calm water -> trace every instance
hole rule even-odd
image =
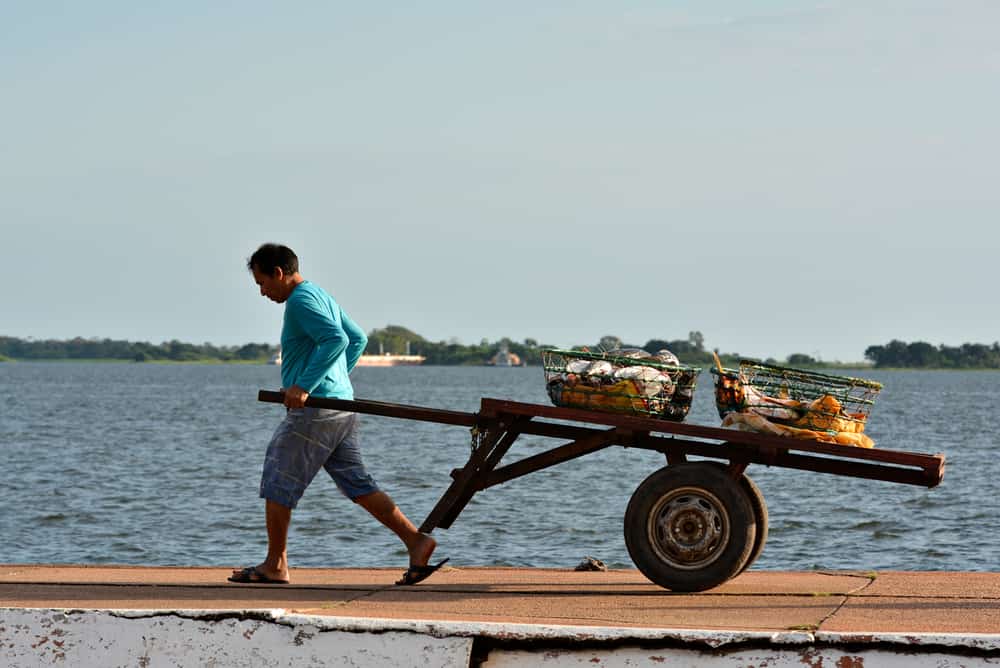
[[[264,447],[284,409],[255,401],[257,389],[279,386],[276,367],[23,362],[0,364],[0,562],[234,566],[257,562],[264,554],[263,508],[257,488]],[[770,537],[754,569],[803,569],[1000,570],[1000,504],[995,485],[1000,476],[996,422],[1000,396],[1000,372],[872,372],[865,375],[885,383],[867,431],[881,447],[948,455],[948,469],[941,487],[930,489],[753,465],[748,471],[765,494],[770,514]],[[622,537],[622,518],[630,495],[643,478],[664,464],[662,456],[644,451],[613,448],[512,481],[478,495],[449,530],[438,530],[439,553],[458,565],[571,567],[589,554],[615,567],[632,567]],[[466,428],[362,416],[365,460],[382,485],[418,525],[450,482],[448,471],[466,463],[470,439]],[[293,566],[397,566],[407,561],[394,536],[342,496],[321,471],[294,514],[289,553]],[[353,375],[358,398],[473,411],[484,396],[548,404],[540,368],[358,368]],[[707,371],[701,376],[689,422],[718,425]],[[525,456],[559,442],[522,436],[512,454]]]

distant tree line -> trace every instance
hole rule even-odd
[[[250,343],[238,346],[216,346],[209,343],[197,345],[174,340],[157,344],[119,340],[76,337],[69,340],[29,340],[0,336],[0,360],[77,360],[98,359],[132,361],[177,361],[268,362],[277,351],[277,346],[260,343]],[[494,341],[483,338],[478,344],[464,345],[455,340],[432,342],[404,327],[392,325],[369,332],[368,354],[392,353],[422,355],[430,365],[483,365],[504,347],[528,365],[542,365],[542,351],[556,346],[542,344],[532,338],[516,341],[507,337]],[[1000,342],[991,345],[966,343],[959,346],[933,345],[921,341],[910,343],[894,340],[887,344],[867,347],[865,357],[877,368],[1000,368]],[[616,336],[608,335],[595,342],[576,344],[571,348],[605,351],[621,348],[641,348],[651,353],[664,349],[670,350],[685,364],[699,366],[714,365],[713,351],[706,349],[702,332],[691,331],[685,339],[652,339],[642,344],[629,343]],[[796,367],[818,367],[841,366],[837,363],[824,363],[806,354],[794,353],[783,361],[769,359],[765,361]],[[719,353],[722,363],[730,367],[738,365],[739,355],[735,353]]]
[[[255,343],[238,346],[216,346],[209,343],[198,345],[174,340],[157,344],[119,340],[77,337],[70,340],[27,340],[11,337],[0,337],[0,359],[41,360],[114,360],[144,362],[165,361],[186,362],[209,361],[232,362],[267,362],[277,353],[277,346]],[[402,326],[391,325],[370,332],[366,354],[410,354],[424,356],[428,365],[484,365],[503,348],[516,355],[528,366],[541,366],[543,350],[555,347],[528,337],[521,342],[505,337],[493,342],[485,338],[476,344],[466,345],[454,340],[433,342]],[[674,353],[683,364],[702,366],[714,364],[712,352],[706,349],[702,332],[693,331],[684,339],[652,339],[642,344],[629,343],[617,336],[608,335],[595,342],[574,345],[569,348],[603,351],[625,348],[641,348],[651,353],[666,349]],[[797,354],[789,358],[802,366],[815,366],[823,364],[806,355]],[[739,356],[735,353],[719,353],[722,363],[729,367],[738,365]]]
[[[370,332],[366,353],[376,355],[385,353],[423,355],[427,364],[454,365],[482,365],[504,347],[528,365],[542,365],[542,351],[556,346],[539,343],[536,339],[527,338],[520,342],[505,337],[493,342],[484,338],[478,344],[464,345],[455,340],[432,342],[404,327],[391,325]],[[652,339],[641,345],[626,342],[619,337],[608,334],[595,343],[573,345],[570,349],[585,349],[593,351],[607,351],[624,348],[641,348],[651,353],[664,349],[671,350],[684,364],[702,365],[714,362],[712,352],[704,348],[704,338],[701,332],[693,331],[684,339],[671,340],[661,339]],[[726,354],[721,356],[725,365],[733,364],[738,357],[734,354]]]
[[[373,355],[388,354],[408,354],[425,356],[425,364],[440,365],[482,365],[499,351],[502,345],[506,344],[510,352],[519,356],[528,365],[541,364],[541,348],[535,339],[526,339],[521,344],[505,337],[493,343],[484,338],[478,344],[464,345],[456,340],[433,342],[402,326],[390,325],[382,329],[376,329],[368,334],[369,340],[365,353]]]
[[[28,360],[74,360],[97,359],[138,361],[215,361],[236,362],[268,361],[278,348],[265,344],[251,343],[240,346],[215,346],[208,343],[197,345],[174,340],[157,344],[107,339],[87,339],[79,337],[69,340],[24,340],[12,337],[0,337],[0,359],[4,358]]]
[[[921,341],[909,343],[898,340],[892,340],[888,344],[868,347],[865,352],[865,358],[871,361],[876,368],[942,368],[965,369],[993,369],[1000,368],[1000,343],[995,342],[991,345],[984,344],[966,343],[959,346],[949,346],[942,344],[937,346]]]

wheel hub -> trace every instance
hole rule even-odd
[[[665,560],[681,568],[700,568],[717,558],[720,546],[725,543],[727,524],[715,498],[702,490],[699,494],[689,491],[673,494],[663,499],[651,515],[654,547]]]

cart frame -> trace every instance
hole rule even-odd
[[[689,455],[722,461],[726,476],[735,482],[745,478],[744,472],[751,463],[934,488],[942,481],[945,469],[945,456],[881,449],[865,449],[811,440],[767,435],[645,417],[482,398],[479,413],[465,412],[364,400],[349,400],[309,397],[305,406],[468,427],[472,430],[472,449],[465,465],[451,471],[452,482],[420,526],[420,531],[429,533],[437,528],[448,529],[477,492],[615,445],[661,452],[666,458],[668,469],[687,463]],[[501,462],[521,434],[569,440],[564,444],[501,466]],[[284,393],[261,390],[257,398],[262,402],[283,403]],[[758,531],[766,532],[766,506],[758,512]],[[764,504],[758,493],[757,504]],[[737,572],[750,565],[743,563]]]

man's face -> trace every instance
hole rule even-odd
[[[285,284],[285,275],[281,268],[276,268],[274,275],[269,275],[260,271],[257,266],[253,266],[252,272],[255,282],[259,286],[261,295],[277,303],[282,303],[287,300],[289,293]]]

